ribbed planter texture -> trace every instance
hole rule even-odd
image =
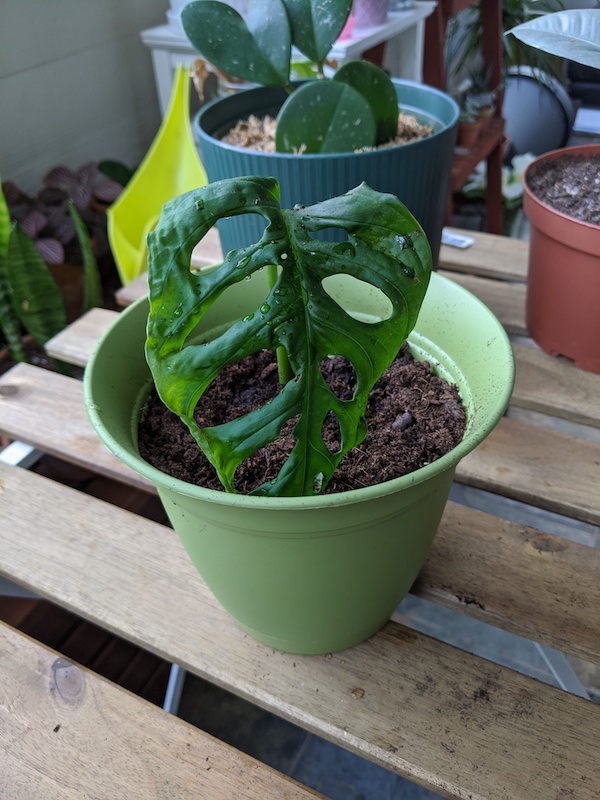
[[[269,498],[222,493],[182,482],[157,470],[139,457],[136,444],[137,420],[152,381],[143,353],[148,306],[145,298],[122,313],[97,346],[85,374],[86,410],[99,436],[120,459],[155,484],[170,519],[190,557],[216,598],[246,632],[270,647],[298,653],[325,653],[344,649],[365,640],[383,626],[412,585],[427,556],[446,503],[456,464],[492,430],[505,410],[512,389],[514,369],[511,347],[502,327],[488,309],[464,289],[434,273],[415,331],[409,337],[415,357],[428,359],[442,376],[456,383],[467,409],[468,423],[464,439],[451,453],[407,476],[359,490],[313,497]],[[220,309],[216,303],[202,323],[205,331],[245,316],[266,296],[266,277],[259,273],[229,289]],[[364,310],[365,291],[349,286],[340,275],[339,296],[346,307]],[[377,308],[368,307],[365,312],[376,316]]]
[[[524,211],[530,222],[530,236],[526,315],[527,327],[531,336],[543,350],[553,355],[562,355],[571,359],[583,370],[600,373],[600,226],[584,222],[559,212],[535,196],[528,185],[528,175],[543,164],[567,155],[587,156],[600,154],[600,145],[586,145],[555,150],[541,155],[530,164],[524,174]]]
[[[364,181],[374,190],[395,194],[406,205],[425,230],[431,246],[435,266],[437,262],[448,197],[459,110],[453,98],[437,89],[413,82],[394,79],[401,111],[413,114],[422,122],[433,126],[434,133],[425,139],[398,146],[362,153],[326,154],[268,154],[224,144],[219,138],[230,130],[238,120],[253,114],[260,116],[269,113],[275,117],[287,94],[282,88],[264,87],[251,89],[223,98],[218,98],[202,108],[194,118],[194,127],[199,143],[200,154],[210,182],[226,178],[254,175],[277,178],[281,187],[282,207],[290,208],[299,203],[309,205],[344,193]],[[219,231],[224,252],[253,243],[262,233],[261,223],[256,215],[247,214],[219,222]]]

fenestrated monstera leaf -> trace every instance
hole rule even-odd
[[[217,0],[195,0],[182,9],[181,21],[186,34],[191,43],[206,59],[220,70],[240,79],[264,85],[288,85],[290,81],[291,31],[287,13],[283,0],[263,0],[259,3],[251,3],[246,20],[233,8]]]
[[[295,420],[293,448],[276,479],[255,489],[254,494],[292,496],[316,494],[326,486],[342,456],[365,437],[364,415],[370,390],[392,360],[414,325],[426,291],[431,270],[431,251],[421,227],[395,196],[375,192],[363,184],[348,193],[312,206],[281,210],[278,183],[272,178],[248,177],[219,181],[168,202],[148,242],[150,308],[146,354],[157,389],[164,403],[185,422],[198,443],[216,469],[226,490],[234,491],[234,472],[241,462],[277,437],[287,420]],[[281,347],[286,350],[293,377],[272,401],[242,417],[215,427],[200,429],[194,421],[194,410],[202,394],[223,368],[255,352]],[[275,267],[276,278],[260,306],[208,342],[199,343],[190,337],[200,319],[226,289],[265,267]],[[189,268],[192,249],[218,219],[247,212],[250,208],[268,222],[260,242],[231,252],[214,271],[196,276]],[[331,288],[328,279],[341,274],[363,282],[365,294],[384,293],[391,309],[381,318],[361,318],[357,309],[343,310],[343,298]],[[344,402],[329,391],[319,366],[330,355],[340,355],[352,364],[358,381],[352,399]],[[330,411],[338,419],[342,444],[339,453],[330,453],[322,438],[322,424]],[[334,243],[313,237],[320,231],[333,228],[346,232],[347,240]]]

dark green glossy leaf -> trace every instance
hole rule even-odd
[[[325,59],[342,30],[351,10],[352,0],[284,0],[292,27],[292,35],[293,43],[299,51],[312,61],[319,63]]]
[[[11,235],[8,250],[7,272],[16,312],[22,324],[38,343],[41,345],[66,327],[66,317],[63,298],[57,285],[32,241],[19,225],[14,225]]]
[[[385,144],[395,137],[397,133],[399,110],[397,94],[392,81],[386,73],[373,63],[365,61],[351,61],[341,66],[334,75],[333,80],[347,84],[360,93],[369,104],[377,125],[376,144]]]
[[[103,160],[98,165],[98,169],[102,174],[124,187],[126,186],[133,176],[134,170],[130,169],[128,166],[121,162],[113,160]]]
[[[278,115],[276,135],[276,151],[281,152],[332,153],[351,152],[363,147],[370,147],[375,144],[376,124],[369,104],[363,96],[350,86],[343,83],[326,80],[316,80],[302,85],[286,100]]]
[[[275,481],[259,488],[254,493],[291,496],[311,494],[325,487],[344,453],[360,442],[365,434],[364,413],[370,389],[391,362],[414,324],[427,287],[431,269],[431,253],[424,233],[405,207],[393,196],[372,191],[364,184],[344,195],[307,208],[280,210],[278,183],[271,178],[242,178],[225,180],[188,193],[167,204],[154,231],[149,236],[149,286],[150,308],[146,354],[157,388],[164,403],[186,423],[202,450],[215,466],[226,489],[232,492],[235,470],[242,461],[276,438],[285,422],[295,420],[293,449]],[[221,369],[256,351],[284,347],[294,376],[271,402],[239,419],[211,428],[199,429],[192,416],[199,399]],[[277,278],[258,308],[207,343],[188,341],[199,321],[229,287],[272,265],[277,265]],[[259,243],[229,253],[215,271],[195,276],[189,269],[191,251],[217,220],[249,211],[262,215],[268,224]],[[360,292],[383,292],[392,309],[381,318],[356,319],[344,310],[342,299],[323,284],[326,279],[344,274],[367,284]],[[353,364],[358,383],[351,401],[340,401],[328,388],[319,369],[321,361],[331,355],[340,355]],[[336,415],[342,435],[342,450],[331,454],[322,439],[321,426],[329,411]],[[314,233],[331,227],[345,231],[348,240],[336,243],[313,238]]]
[[[250,3],[248,16],[245,21],[234,8],[216,0],[195,0],[183,8],[181,19],[185,32],[193,46],[212,64],[222,71],[240,79],[264,85],[285,85],[289,84],[291,48],[291,29],[283,0],[262,0]]]

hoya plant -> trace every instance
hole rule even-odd
[[[219,181],[181,196],[166,204],[156,227],[148,239],[149,309],[146,354],[157,391],[165,405],[181,418],[216,471],[226,491],[233,492],[236,468],[248,457],[279,437],[283,425],[293,421],[293,448],[275,479],[256,488],[252,494],[287,496],[311,495],[323,491],[343,456],[366,436],[364,415],[370,391],[396,355],[415,324],[431,275],[431,252],[424,232],[405,206],[393,195],[377,193],[363,184],[345,194],[308,207],[281,208],[279,186],[275,178],[247,177]],[[199,428],[193,414],[200,398],[223,368],[263,349],[278,352],[284,384],[273,400],[243,416],[213,427]],[[260,214],[267,224],[261,239],[252,245],[229,252],[217,269],[197,274],[190,270],[191,250],[219,219],[248,212]],[[260,270],[268,270],[268,289],[257,308],[226,328],[200,340],[193,334],[198,324],[229,287],[241,281],[254,279]],[[351,400],[342,400],[329,389],[320,365],[329,356],[340,356],[353,366],[357,383]],[[350,308],[335,288],[339,281],[357,281],[365,295],[376,294],[384,299],[385,313],[367,319],[360,309]],[[323,439],[323,423],[330,413],[336,416],[342,440],[339,452],[331,453]],[[343,239],[336,242],[319,238],[319,231],[335,228]]]
[[[329,51],[341,32],[351,10],[352,0],[250,0],[246,19],[224,2],[216,0],[195,0],[183,8],[181,19],[186,34],[193,45],[210,63],[228,75],[257,84],[285,87],[291,93],[278,114],[275,145],[278,152],[296,152],[317,153],[348,152],[389,142],[396,135],[399,113],[397,95],[389,76],[373,63],[355,60],[344,64],[329,78],[325,78],[324,65]],[[292,48],[300,52],[313,66],[318,79],[305,82],[295,89],[292,80]]]

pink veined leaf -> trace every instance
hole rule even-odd
[[[11,181],[4,181],[2,184],[2,191],[8,206],[13,206],[19,204],[24,199],[24,195],[16,184]]]
[[[21,226],[30,238],[35,238],[40,231],[44,229],[48,223],[48,219],[41,211],[34,209],[25,216],[21,222]]]
[[[38,201],[46,206],[60,206],[68,199],[68,195],[65,190],[57,186],[49,186],[42,188],[38,194]]]
[[[38,239],[35,244],[42,258],[46,264],[60,264],[64,262],[64,250],[62,244],[55,239],[47,238],[45,239]]]
[[[45,186],[49,186],[70,187],[76,180],[76,175],[67,165],[59,165],[49,170],[43,178],[43,182]]]
[[[74,224],[66,208],[61,205],[49,213],[48,224],[53,233],[54,237],[64,244],[66,244],[73,240],[76,234]]]
[[[108,179],[99,184],[99,186],[95,188],[93,193],[95,198],[104,203],[112,203],[117,199],[123,190],[123,186],[114,180]]]

